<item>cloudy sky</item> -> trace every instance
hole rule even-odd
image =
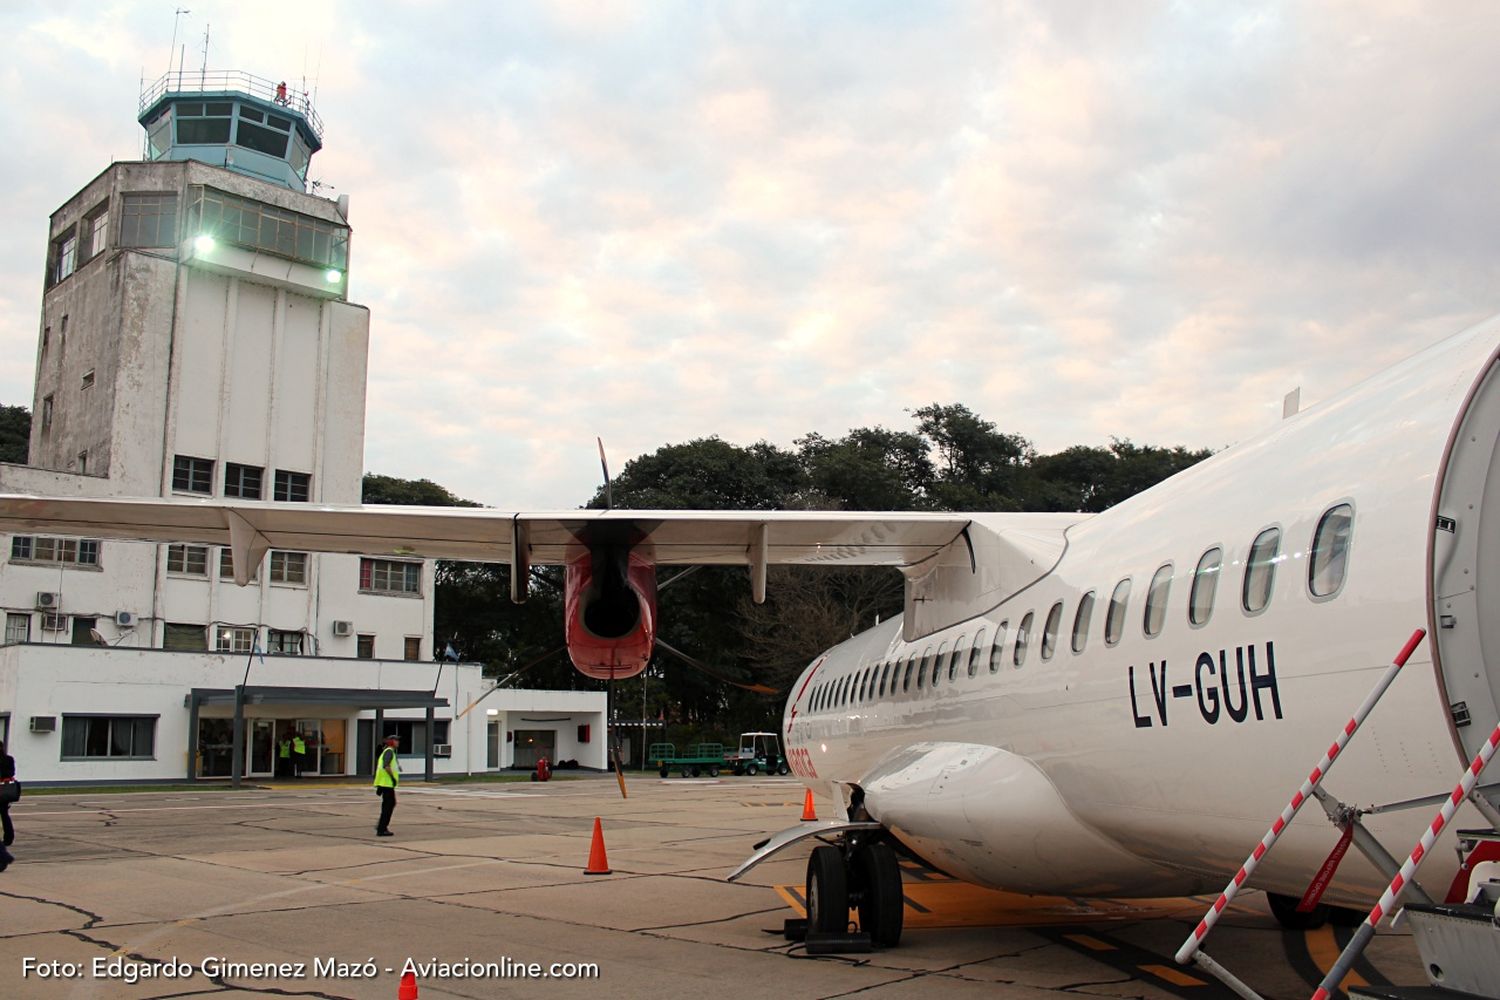
[[[502,507],[569,508],[587,500],[598,480],[594,436],[603,436],[615,467],[661,445],[714,435],[742,444],[879,425],[907,430],[913,407],[959,401],[1046,451],[1120,436],[1151,444],[1225,447],[1275,422],[1283,395],[1297,385],[1312,403],[1500,308],[1500,5],[1487,2],[1230,3],[592,2],[86,2],[7,0],[0,8],[0,186],[0,402],[31,405],[48,214],[113,160],[141,157],[136,95],[168,68],[176,7],[188,67],[207,64],[314,87],[327,137],[310,175],[353,200],[350,297],[372,309],[366,467],[373,472],[438,481],[460,495]]]

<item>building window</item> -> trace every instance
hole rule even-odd
[[[213,486],[214,460],[178,455],[174,459],[172,488],[174,492],[184,492],[211,495]]]
[[[52,256],[51,283],[54,284],[63,280],[76,271],[77,261],[78,241],[76,228],[70,227],[67,231],[52,242]]]
[[[32,616],[28,613],[9,612],[6,618],[5,644],[23,643],[30,640],[30,631]]]
[[[154,755],[154,740],[157,716],[74,716],[64,715],[62,729],[62,760],[104,758],[127,759],[152,759]]]
[[[128,247],[171,247],[176,245],[177,194],[173,192],[127,193],[123,195],[119,239],[120,245]]]
[[[416,661],[420,660],[420,651],[421,641],[420,637],[407,636],[404,641],[404,659],[408,661]]]
[[[303,651],[304,632],[299,631],[289,631],[273,629],[268,629],[268,652],[292,655],[301,655]]]
[[[209,235],[219,240],[269,252],[317,266],[344,270],[347,265],[348,228],[295,212],[207,187],[194,186],[189,191],[188,224],[190,233]]]
[[[81,388],[86,390],[92,387],[95,383],[95,369],[90,369],[83,374],[81,380]]]
[[[270,555],[270,582],[275,583],[302,585],[307,583],[307,553],[297,552],[272,551]]]
[[[167,572],[202,577],[207,577],[208,546],[173,544],[168,546],[167,563]]]
[[[290,120],[274,114],[267,116],[258,110],[242,105],[239,110],[239,120],[236,125],[235,143],[242,147],[285,159],[291,125]]]
[[[175,623],[167,622],[164,627],[163,648],[169,650],[205,651],[207,646],[205,625],[197,624]]]
[[[357,644],[356,657],[362,659],[374,659],[374,652],[375,636],[372,634],[359,634],[357,637]]]
[[[54,397],[50,393],[42,399],[41,419],[41,430],[44,432],[50,431],[53,421]]]
[[[107,645],[97,631],[97,616],[74,616],[71,625],[71,645]]]
[[[420,595],[421,563],[392,561],[362,558],[360,564],[360,576],[359,589],[364,592],[376,593]]]
[[[1335,596],[1342,587],[1346,574],[1352,527],[1352,506],[1346,502],[1329,509],[1320,520],[1315,532],[1309,564],[1309,586],[1312,596],[1319,598]]]
[[[224,496],[259,500],[262,494],[263,468],[233,463],[225,463],[225,473]]]
[[[253,651],[255,645],[256,629],[252,627],[219,625],[214,627],[215,639],[215,651],[237,653],[249,653]]]
[[[287,502],[308,502],[310,498],[310,474],[280,470],[276,470],[274,474],[273,500]]]
[[[398,755],[413,756],[425,756],[427,752],[427,726],[425,720],[397,720],[388,718],[384,721],[388,732],[392,732],[400,738],[397,748]],[[449,742],[449,720],[433,720],[433,744],[445,744]]]
[[[107,200],[97,207],[85,219],[83,225],[83,260],[89,260],[103,252],[107,245],[108,223],[108,204]]]
[[[88,470],[88,453],[86,449],[78,453],[77,458],[77,467],[80,474],[87,474]]]
[[[219,580],[227,582],[234,581],[233,550],[229,547],[224,547],[220,549],[219,570]],[[259,563],[252,570],[247,582],[252,583],[258,580]]]
[[[12,538],[11,557],[12,562],[41,562],[83,566],[98,566],[100,541],[96,540],[78,539],[59,539],[29,536],[16,536]]]

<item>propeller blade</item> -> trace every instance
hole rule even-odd
[[[687,576],[691,575],[704,568],[701,564],[687,567],[677,572],[669,578],[663,581],[658,581],[657,588],[658,593]]]
[[[749,684],[737,681],[697,659],[677,649],[657,636],[655,641],[656,645],[693,668],[715,679],[750,692],[770,696],[778,694],[778,690],[762,684]]]
[[[548,651],[524,664],[495,683],[492,687],[481,694],[455,716],[455,720],[461,718],[489,696],[502,687],[508,682],[548,659],[567,650],[566,644]]]
[[[602,442],[602,438],[596,437],[604,482],[605,492],[606,509],[613,509],[612,490],[609,472],[604,448]]]

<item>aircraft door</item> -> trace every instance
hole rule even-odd
[[[1431,597],[1429,632],[1448,703],[1451,731],[1465,759],[1472,759],[1500,719],[1500,366],[1494,354],[1469,397],[1444,462],[1429,546]]]

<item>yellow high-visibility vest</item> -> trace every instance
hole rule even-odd
[[[288,758],[290,755],[290,751],[291,745],[289,741],[284,740],[279,743],[279,756],[282,758]]]
[[[399,764],[394,747],[383,747],[377,754],[373,785],[377,787],[389,787],[393,788],[399,785],[400,775]],[[389,772],[382,764],[389,763]]]
[[[303,739],[299,735],[298,737],[294,737],[292,742],[294,752],[300,755],[305,754],[306,745]]]

